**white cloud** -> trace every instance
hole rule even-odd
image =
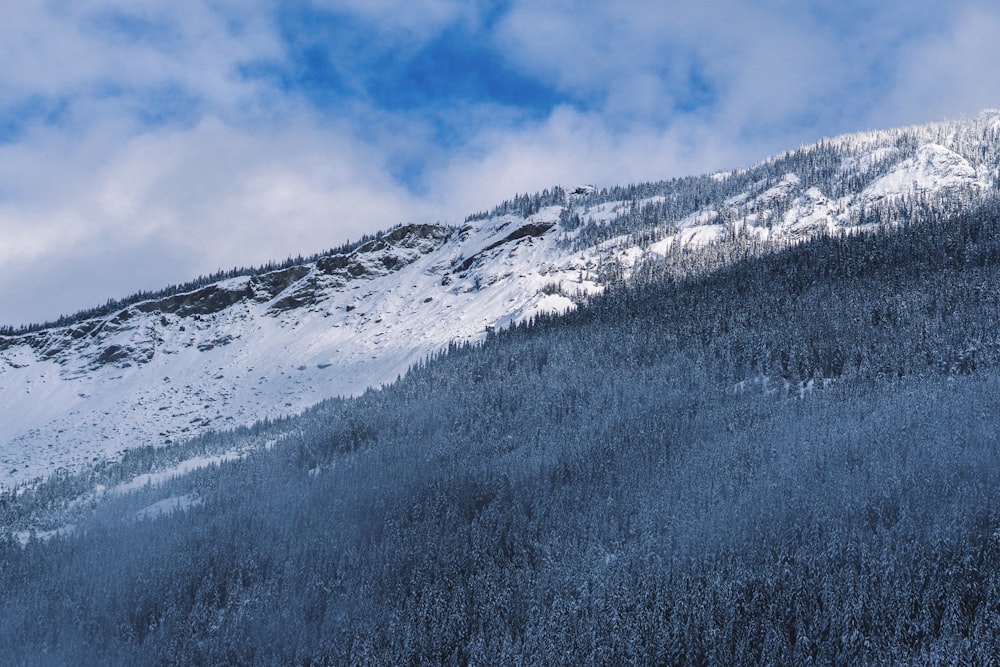
[[[994,68],[1000,61],[1000,8],[973,7],[963,12],[945,33],[928,40],[908,44],[900,59],[897,84],[876,109],[878,121],[890,124],[922,122],[929,118],[938,119],[955,118],[986,108],[1000,107],[1000,80],[995,76]]]
[[[428,176],[434,204],[468,213],[489,208],[516,193],[533,192],[555,184],[571,186],[589,183],[605,186],[652,180],[691,173],[701,173],[741,160],[743,148],[719,140],[697,122],[682,122],[663,130],[641,126],[625,132],[610,128],[601,114],[580,112],[568,107],[560,107],[543,123],[513,131],[482,132],[471,150],[454,156]]]
[[[515,0],[494,36],[502,52],[521,70],[542,77],[572,94],[597,101],[606,117],[650,121],[687,113],[691,75],[707,84],[711,104],[693,110],[718,132],[739,141],[756,134],[775,140],[790,140],[848,130],[886,119],[884,99],[898,99],[896,106],[908,109],[913,120],[932,121],[940,111],[973,110],[989,102],[995,87],[985,68],[995,60],[996,10],[992,4],[970,0],[953,3],[907,2],[814,4],[767,0],[755,3],[726,0],[668,3],[628,0],[617,3],[579,2],[534,2]]]
[[[363,18],[378,27],[379,32],[397,35],[404,33],[413,38],[428,39],[456,21],[470,19],[475,11],[474,3],[457,0],[411,0],[404,2],[397,0],[312,0],[312,5],[318,8],[339,11]]]
[[[13,162],[26,171],[21,199],[0,204],[0,267],[59,273],[109,254],[119,260],[132,249],[159,247],[165,257],[186,258],[168,280],[177,282],[224,267],[265,263],[270,260],[315,252],[410,218],[423,207],[389,177],[382,156],[341,129],[303,123],[293,129],[245,132],[208,118],[191,130],[168,129],[96,143],[114,148],[108,152],[94,148],[45,176],[50,156],[15,146],[0,154],[0,164],[12,164],[3,158],[20,153]],[[34,304],[22,319],[50,319],[63,312],[85,307],[89,302],[67,303],[57,300]],[[157,287],[139,274],[123,280],[115,295]],[[57,155],[73,155],[65,138],[48,140]]]
[[[280,58],[281,45],[261,13],[220,14],[201,0],[176,0],[172,2],[81,1],[37,2],[30,0],[13,0],[14,6],[5,6],[5,17],[0,26],[0,105],[16,104],[25,97],[40,96],[65,100],[70,106],[69,120],[84,128],[111,115],[126,119],[135,96],[159,89],[177,89],[205,103],[217,113],[240,114],[260,91],[237,75],[237,64],[249,59]],[[148,32],[167,36],[161,41],[128,26],[128,20],[153,26]],[[116,15],[130,17],[120,24],[115,22]]]

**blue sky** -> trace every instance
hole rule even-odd
[[[1000,105],[1000,80],[992,74],[1000,58],[1000,7],[981,1],[792,2],[783,0],[620,1],[295,0],[288,2],[220,0],[10,0],[0,34],[0,325],[42,321],[142,289],[153,289],[220,269],[315,252],[402,221],[457,222],[514,194],[560,184],[616,185],[747,165],[770,154],[845,132],[954,118]]]

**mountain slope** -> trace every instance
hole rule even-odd
[[[486,330],[540,310],[565,308],[573,304],[567,297],[545,292],[548,282],[572,282],[574,290],[593,291],[597,284],[577,277],[584,263],[572,257],[553,267],[550,249],[535,238],[552,227],[556,213],[545,210],[526,224],[509,216],[463,230],[425,225],[404,226],[346,255],[327,256],[312,263],[267,274],[230,279],[189,293],[138,303],[106,317],[0,339],[0,406],[3,437],[0,446],[4,486],[64,467],[73,468],[133,446],[161,443],[202,432],[297,412],[329,396],[352,394],[394,379],[420,358],[451,340],[479,340]]]
[[[297,418],[213,437],[221,452],[255,441],[252,453],[162,484],[129,483],[135,491],[77,505],[72,528],[53,523],[16,541],[0,532],[0,642],[13,664],[782,664],[989,664],[996,653],[1000,583],[1000,430],[995,406],[1000,384],[1000,206],[995,202],[950,217],[871,234],[816,238],[775,252],[725,259],[726,247],[697,259],[714,268],[677,281],[668,262],[645,266],[642,280],[615,285],[574,312],[498,333],[481,346],[454,347],[381,391],[322,403]],[[39,506],[55,506],[76,480],[67,478],[16,494],[0,494],[0,517],[30,518]]]
[[[181,294],[150,298],[104,315],[0,337],[0,488],[9,488],[62,468],[78,470],[134,447],[163,444],[202,433],[295,413],[330,396],[355,394],[395,379],[415,362],[452,341],[479,341],[491,330],[545,312],[572,309],[581,296],[596,293],[648,263],[670,262],[679,249],[714,244],[758,242],[775,248],[813,236],[910,221],[962,209],[995,194],[1000,182],[1000,112],[986,112],[971,120],[847,136],[788,152],[750,168],[700,177],[606,189],[560,188],[506,202],[490,213],[471,216],[461,228],[407,224],[352,250],[277,270],[228,279]]]

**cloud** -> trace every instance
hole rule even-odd
[[[81,0],[39,3],[28,0],[14,0],[14,6],[5,6],[5,20],[0,25],[0,113],[27,100],[42,100],[63,105],[56,124],[83,132],[111,117],[133,122],[138,129],[159,117],[168,120],[162,110],[184,97],[187,103],[236,120],[245,117],[264,91],[237,75],[237,64],[250,59],[279,57],[283,49],[271,29],[262,23],[264,15],[241,12],[220,13],[218,5],[195,0],[137,2]]]
[[[19,201],[0,202],[0,268],[8,268],[7,286],[17,285],[16,272],[44,272],[66,276],[78,274],[80,266],[125,261],[129,254],[157,247],[177,268],[123,276],[121,287],[108,294],[78,291],[72,295],[56,294],[32,306],[27,319],[40,320],[140,289],[155,289],[160,281],[178,282],[222,268],[255,264],[318,251],[421,214],[422,204],[389,177],[383,157],[339,128],[306,125],[269,131],[243,132],[210,117],[191,129],[164,129],[135,136],[116,135],[89,142],[75,160],[64,163],[47,176],[48,157],[17,146],[0,150],[0,164],[17,164],[23,172]],[[69,139],[52,132],[47,141],[56,155],[73,155]]]
[[[992,7],[971,7],[963,12],[945,31],[929,40],[909,43],[900,59],[897,84],[881,103],[877,113],[882,122],[891,124],[924,122],[928,117],[937,119],[954,118],[986,108],[1000,108],[1000,82],[993,74],[993,66],[1000,61],[1000,10]]]
[[[453,0],[413,0],[409,2],[400,2],[396,0],[314,0],[305,7],[337,12],[338,14],[359,17],[378,32],[398,38],[402,33],[417,41],[424,41],[438,34],[445,28],[458,21],[471,20],[476,14],[476,3]]]
[[[556,109],[544,122],[512,130],[507,129],[480,133],[473,149],[453,156],[428,175],[429,189],[441,201],[431,200],[432,204],[455,207],[467,213],[487,209],[516,193],[533,192],[553,184],[574,185],[589,184],[608,185],[655,180],[664,176],[706,172],[739,159],[739,149],[714,138],[704,127],[692,122],[680,123],[665,130],[643,126],[624,133],[608,126],[601,114],[580,112],[568,105]]]
[[[524,72],[531,72],[602,113],[611,123],[674,123],[681,116],[702,116],[720,134],[729,133],[733,139],[777,141],[850,130],[883,116],[877,111],[887,97],[916,82],[919,92],[900,101],[925,120],[934,118],[916,98],[933,92],[920,89],[919,67],[946,79],[952,70],[969,74],[951,84],[969,93],[959,95],[962,104],[977,105],[991,93],[971,93],[977,86],[973,61],[965,52],[987,40],[993,25],[976,19],[997,11],[979,2],[800,3],[775,0],[753,3],[728,0],[667,4],[630,0],[620,3],[539,3],[516,0],[498,25],[495,38],[499,50]],[[948,29],[958,20],[965,28],[960,37]]]

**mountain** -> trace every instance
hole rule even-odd
[[[604,190],[582,187],[517,197],[454,228],[403,226],[323,256],[138,296],[53,325],[7,332],[5,353],[18,347],[29,362],[133,378],[158,364],[186,358],[193,370],[221,353],[249,349],[257,339],[276,365],[296,346],[330,354],[302,332],[340,332],[332,325],[397,295],[367,291],[384,280],[411,291],[393,309],[432,307],[456,323],[504,293],[541,307],[548,298],[570,310],[483,332],[418,360],[401,379],[353,397],[325,399],[293,416],[217,431],[195,426],[172,443],[141,446],[0,492],[0,639],[5,665],[338,664],[993,664],[1000,627],[1000,414],[1000,199],[996,195],[996,113],[968,121],[836,139],[785,154],[743,171]],[[176,332],[145,348],[123,337],[88,348],[88,325],[117,336],[143,320]],[[567,278],[592,290],[586,298],[551,280],[560,259],[584,264]],[[202,384],[201,405],[216,405],[231,391],[226,377]],[[64,363],[36,361],[37,350],[57,340]],[[497,307],[500,326],[529,312],[504,303]],[[503,275],[522,258],[525,274]]]
[[[60,470],[76,472],[140,446],[161,446],[204,433],[294,414],[329,397],[353,395],[393,381],[415,363],[453,343],[481,341],[494,331],[548,312],[564,312],[610,286],[697,247],[748,247],[773,252],[817,235],[853,233],[879,226],[901,224],[962,210],[996,195],[1000,186],[1000,111],[960,121],[845,136],[784,153],[752,167],[702,176],[611,188],[556,187],[534,195],[520,195],[488,212],[472,215],[459,227],[407,223],[354,247],[274,270],[260,270],[183,290],[132,299],[106,312],[67,318],[54,325],[7,330],[0,340],[0,489],[9,489]]]

